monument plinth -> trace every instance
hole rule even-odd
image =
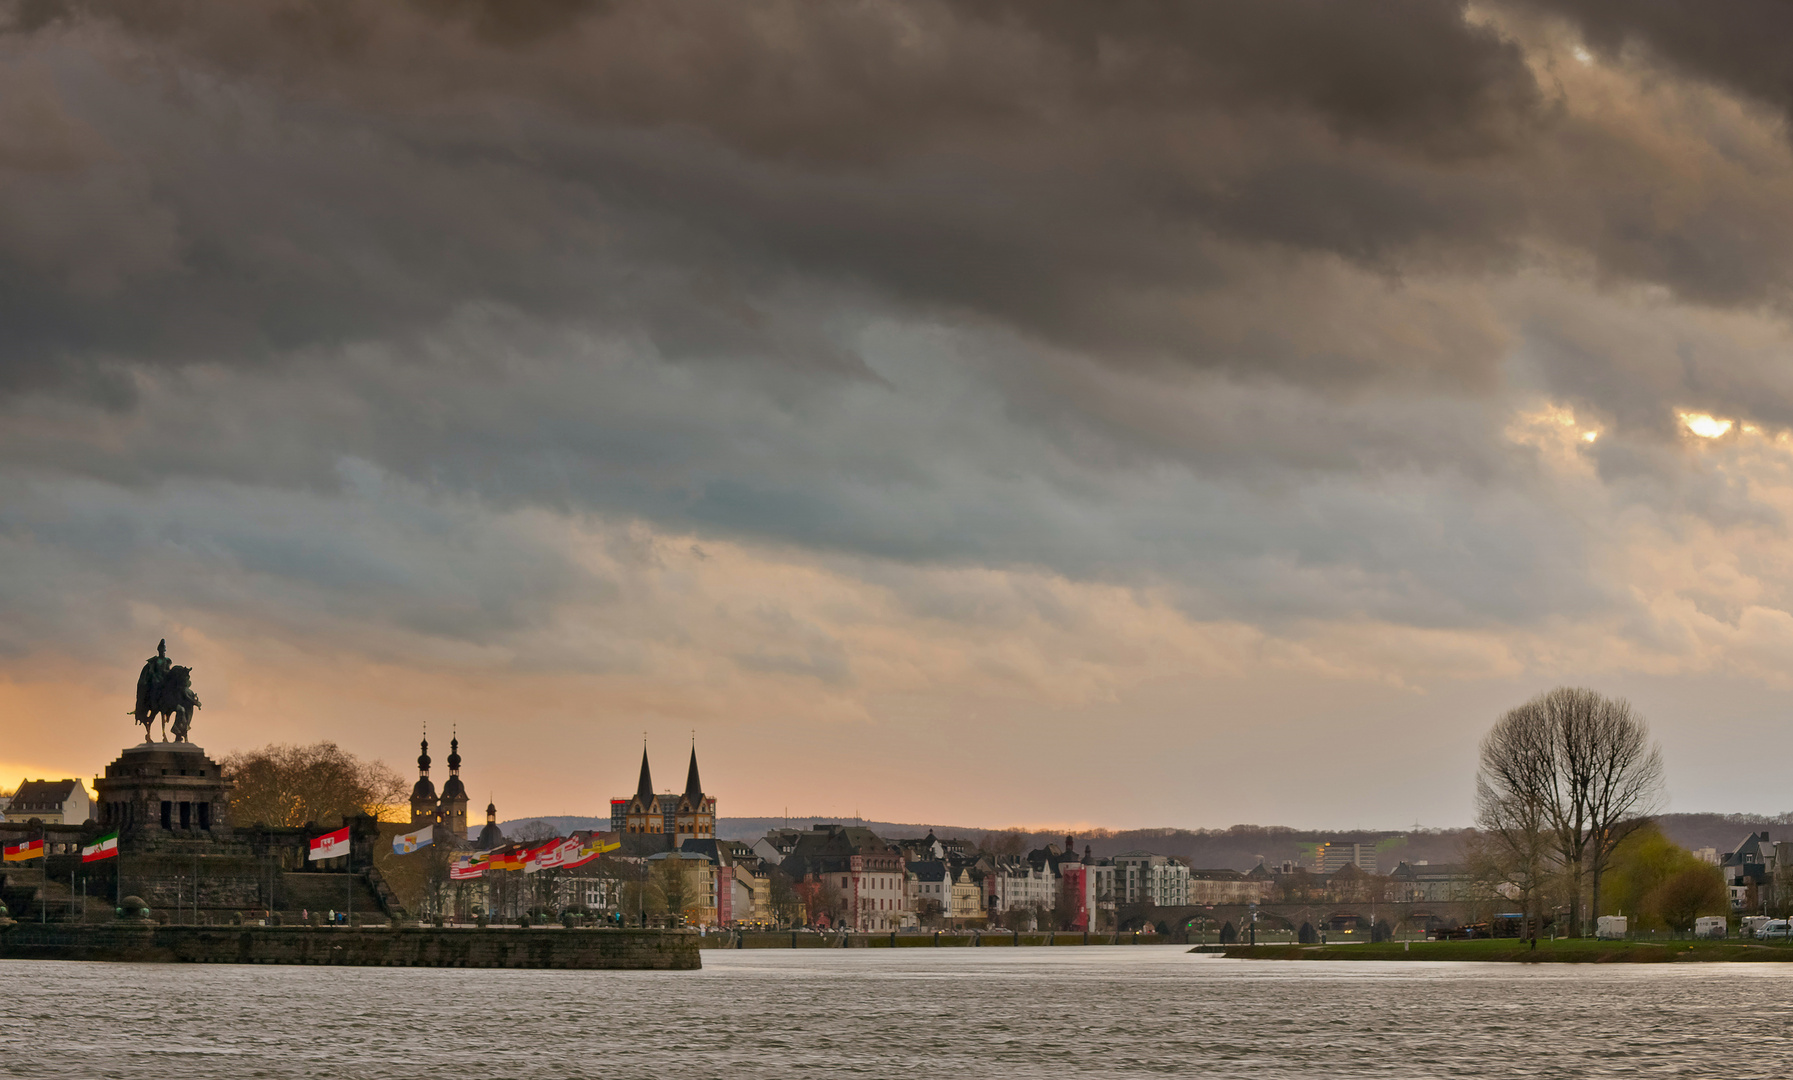
[[[229,835],[229,782],[222,777],[220,767],[198,746],[185,742],[146,742],[125,749],[95,784],[101,825],[119,830],[121,838],[155,835],[200,837]]]

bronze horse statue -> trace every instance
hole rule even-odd
[[[194,710],[202,706],[191,685],[191,668],[176,665],[170,667],[164,676],[149,688],[134,714],[135,722],[143,725],[146,731],[145,742],[152,741],[152,726],[159,716],[163,724],[163,742],[169,741],[169,719],[173,720],[173,742],[186,742]]]

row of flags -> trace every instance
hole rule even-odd
[[[449,869],[453,880],[478,879],[487,870],[520,870],[526,873],[555,868],[568,869],[585,865],[604,853],[619,849],[620,842],[603,842],[595,832],[583,841],[576,837],[556,838],[532,847],[513,845],[489,851],[459,855]],[[350,829],[346,826],[312,839],[309,846],[309,860],[314,861],[344,856],[350,854]],[[93,862],[115,857],[118,853],[118,833],[114,830],[82,848],[83,862]],[[46,844],[42,838],[4,846],[4,861],[8,863],[43,858]],[[433,842],[433,825],[394,837],[393,848],[396,854],[409,854]]]
[[[118,833],[114,831],[98,838],[93,843],[82,847],[82,859],[85,864],[118,856]],[[19,862],[45,857],[45,842],[41,838],[3,847],[4,863]]]
[[[585,865],[606,853],[620,848],[620,842],[604,842],[595,832],[582,841],[577,837],[555,838],[535,846],[510,845],[504,848],[464,854],[456,857],[449,870],[450,880],[471,880],[481,878],[487,870],[521,871],[527,874],[549,869],[570,869]]]

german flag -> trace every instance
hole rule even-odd
[[[4,845],[4,862],[18,862],[44,857],[44,842],[41,838],[24,842],[17,845]]]

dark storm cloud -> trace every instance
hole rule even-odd
[[[1698,139],[1647,138],[1649,121],[1578,112],[1548,63],[1486,13],[1447,3],[659,3],[34,2],[10,5],[0,51],[0,394],[11,395],[0,460],[20,470],[143,489],[180,477],[237,491],[293,491],[395,514],[345,487],[345,459],[505,513],[535,507],[899,561],[1044,566],[1078,577],[1173,580],[1191,609],[1275,618],[1371,616],[1438,626],[1587,610],[1613,598],[1583,578],[1584,541],[1533,488],[1539,469],[1503,433],[1520,391],[1544,390],[1621,427],[1597,452],[1646,499],[1675,500],[1673,468],[1661,451],[1680,403],[1793,413],[1761,350],[1740,364],[1724,334],[1677,326],[1699,363],[1617,349],[1585,313],[1510,293],[1528,273],[1591,289],[1659,285],[1697,304],[1745,307],[1786,293],[1793,233],[1770,163],[1689,167]],[[356,567],[384,568],[417,531],[369,531],[365,553],[246,537],[223,544],[251,578],[317,582],[368,612]],[[493,603],[495,626],[540,618],[543,585],[566,567],[478,569],[441,553],[479,600],[392,605],[394,622],[420,628]],[[192,504],[230,537],[227,498]]]
[[[1520,45],[1452,3],[1417,2],[1355,7],[1305,0],[1255,4],[960,4],[334,3],[152,1],[14,6],[19,76],[51,90],[63,126],[109,157],[55,181],[16,176],[8,193],[20,216],[130,222],[94,244],[50,229],[51,256],[0,247],[13,385],[91,374],[95,358],[255,361],[299,347],[410,333],[469,303],[498,302],[550,319],[640,328],[670,355],[772,355],[864,378],[856,359],[797,327],[764,325],[765,290],[791,278],[834,281],[924,313],[991,319],[1107,359],[1146,358],[1328,382],[1420,378],[1485,387],[1502,344],[1460,335],[1447,361],[1422,349],[1303,347],[1279,327],[1238,333],[1185,304],[1239,282],[1241,251],[1336,259],[1391,277],[1505,271],[1541,242],[1593,253],[1606,274],[1668,284],[1699,301],[1748,302],[1785,294],[1792,238],[1741,179],[1696,181],[1700,202],[1670,222],[1660,216],[1661,193],[1688,180],[1624,133],[1564,124],[1560,87],[1541,87]],[[66,156],[71,136],[58,130],[18,152]],[[1290,309],[1324,308],[1334,298],[1293,288]]]
[[[90,127],[110,161],[61,180],[18,178],[9,194],[20,214],[56,220],[113,217],[133,224],[94,244],[51,230],[51,256],[0,250],[12,384],[41,384],[100,358],[257,361],[300,346],[407,332],[470,302],[501,302],[550,318],[642,323],[668,353],[775,353],[862,375],[853,359],[756,324],[755,291],[786,274],[845,280],[903,302],[990,317],[1069,343],[1126,354],[1319,373],[1403,369],[1402,357],[1295,356],[1273,340],[1231,356],[1175,310],[1174,294],[1211,288],[1234,273],[1215,241],[1326,252],[1392,271],[1414,250],[1504,253],[1519,206],[1500,184],[1451,164],[1510,151],[1546,120],[1547,108],[1517,48],[1445,4],[1401,3],[1365,19],[1308,1],[1245,6],[1114,5],[1099,21],[1077,5],[499,5],[148,2],[15,8],[21,75],[54,90],[68,126]]]
[[[1642,48],[1654,59],[1685,73],[1742,92],[1784,112],[1793,112],[1793,8],[1773,0],[1723,0],[1719,4],[1692,0],[1521,0],[1521,5],[1567,18],[1582,32],[1589,47],[1616,58],[1628,48]]]

